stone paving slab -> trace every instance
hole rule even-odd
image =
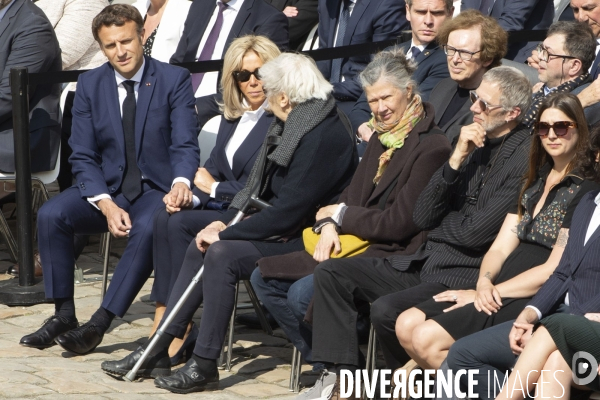
[[[0,304],[0,399],[81,400],[108,400],[193,399],[216,400],[247,399],[291,399],[295,395],[288,390],[292,348],[280,329],[274,332],[275,336],[269,336],[261,331],[236,326],[233,349],[233,367],[231,372],[220,371],[220,389],[212,392],[190,394],[184,396],[170,393],[154,386],[152,379],[139,380],[133,383],[123,381],[106,374],[99,368],[102,361],[119,359],[130,353],[146,340],[152,325],[154,305],[149,299],[153,279],[149,278],[127,314],[121,319],[114,320],[101,345],[92,353],[84,356],[71,354],[56,346],[42,350],[23,347],[18,344],[21,337],[37,329],[54,311],[54,304],[42,304],[26,307],[10,307]],[[84,270],[85,282],[75,285],[75,300],[79,322],[87,321],[100,304],[102,258],[98,253],[99,236],[92,236],[77,265]],[[5,245],[0,241],[0,280],[15,279],[3,273],[13,263],[9,258]],[[126,241],[113,241],[111,248],[111,265],[116,265]],[[308,373],[310,366],[304,366],[301,382],[310,386],[316,379],[316,375]],[[244,285],[240,285],[240,302],[249,302]],[[195,322],[199,323],[202,313],[201,307],[194,315]],[[10,217],[10,209],[4,208],[5,216]],[[14,228],[15,221],[13,217],[8,223]]]

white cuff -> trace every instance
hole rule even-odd
[[[534,310],[536,313],[538,317],[538,321],[542,319],[542,315],[540,311],[536,307],[529,305],[527,306],[526,307],[526,308],[530,308]]]
[[[173,182],[171,188],[175,185],[174,184],[181,182],[186,184],[189,190],[191,187],[190,180],[186,178],[182,177],[178,177],[173,180]]]
[[[345,203],[340,203],[337,208],[335,212],[333,213],[332,218],[336,223],[337,225],[341,227],[341,223],[343,218],[343,212],[347,206],[346,207]]]
[[[110,195],[105,193],[90,197],[88,197],[87,200],[92,206],[99,210],[100,210],[96,203],[101,200],[104,199],[112,199]]]
[[[216,199],[216,191],[219,184],[219,182],[215,182],[211,184],[211,190],[210,197],[214,199]]]
[[[201,202],[199,198],[195,195],[194,194],[192,199],[193,203],[193,208],[196,208],[201,205]]]

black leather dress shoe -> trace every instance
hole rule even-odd
[[[170,358],[168,354],[168,350],[165,350],[153,355],[148,356],[137,373],[137,376],[142,377],[147,377],[156,378],[162,376],[167,376],[171,374],[171,365]],[[126,375],[134,366],[141,357],[144,351],[143,347],[139,347],[138,349],[121,360],[117,361],[106,361],[102,362],[101,367],[103,370],[111,374],[122,376]]]
[[[39,348],[43,349],[55,345],[55,339],[60,335],[73,329],[77,328],[78,324],[77,319],[71,321],[66,318],[56,315],[44,320],[42,327],[35,332],[21,338],[20,343],[21,345],[29,347]]]
[[[262,324],[261,326],[260,321],[255,311],[250,313],[240,314],[235,317],[235,323],[246,326],[253,329],[262,329]],[[268,322],[272,329],[275,329],[279,327],[278,323],[270,313],[263,307],[263,311],[266,318]]]
[[[79,327],[57,337],[55,342],[67,351],[82,355],[86,354],[94,350],[102,341],[103,335],[99,334],[95,325],[88,322]]]
[[[215,375],[210,377],[205,376],[205,372],[201,370],[194,359],[190,359],[186,364],[172,375],[168,377],[161,377],[154,379],[155,386],[165,389],[175,393],[183,394],[211,390],[217,390],[219,385],[219,375],[217,369]]]

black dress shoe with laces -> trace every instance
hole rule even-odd
[[[55,339],[60,335],[73,329],[77,328],[78,324],[77,320],[70,320],[64,317],[56,315],[53,316],[45,320],[41,328],[35,332],[21,338],[20,345],[43,349],[55,345]]]
[[[161,377],[154,379],[155,386],[168,390],[175,393],[184,394],[203,391],[214,390],[218,389],[219,381],[219,377],[218,370],[215,370],[214,375],[209,376],[203,371],[199,367],[195,360],[192,358],[181,368],[172,375],[168,377]]]
[[[88,322],[79,327],[57,337],[55,342],[67,351],[82,355],[92,352],[102,341],[104,335],[99,333],[95,324]]]
[[[171,374],[171,364],[167,349],[154,355],[149,355],[145,360],[141,367],[137,372],[137,376],[149,378],[156,378],[162,376],[167,376]],[[140,347],[139,348],[121,360],[117,361],[106,361],[102,362],[101,367],[106,372],[114,375],[123,376],[127,374],[134,366],[141,357],[144,352],[144,348]]]

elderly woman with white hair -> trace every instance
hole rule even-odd
[[[317,208],[335,202],[343,189],[349,184],[358,162],[353,137],[340,118],[332,94],[332,85],[323,78],[312,59],[298,54],[283,54],[260,67],[260,77],[267,95],[268,108],[275,116],[261,150],[266,157],[259,156],[243,190],[235,196],[228,211],[198,234],[187,250],[181,271],[168,299],[165,319],[170,313],[200,267],[204,265],[202,280],[155,346],[141,370],[144,375],[167,375],[170,371],[163,369],[156,371],[154,366],[167,364],[169,344],[177,337],[181,339],[196,309],[203,302],[203,313],[192,358],[173,375],[157,377],[155,385],[177,393],[187,393],[218,388],[219,380],[217,364],[234,304],[236,283],[242,279],[249,279],[257,261],[266,256],[282,254],[303,249],[302,228],[313,223]],[[260,187],[258,197],[272,205],[231,226],[226,225],[245,204],[255,187]],[[129,368],[139,357],[144,347],[125,358]]]

